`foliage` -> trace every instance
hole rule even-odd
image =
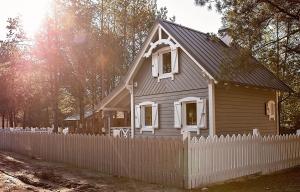
[[[4,41],[0,41],[0,113],[7,119],[11,119],[11,124],[20,124],[24,126],[45,126],[54,125],[55,130],[63,123],[63,119],[68,115],[79,112],[81,126],[85,127],[84,116],[86,109],[95,109],[96,104],[102,100],[114,88],[120,83],[120,79],[126,72],[141,47],[151,28],[156,18],[167,18],[167,8],[157,8],[155,0],[55,0],[51,12],[43,24],[33,43],[26,45],[27,41],[20,22],[20,18],[9,18],[7,29],[7,37]],[[169,19],[174,21],[175,17]]]

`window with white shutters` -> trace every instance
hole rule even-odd
[[[142,133],[144,131],[150,131],[154,133],[154,129],[159,127],[159,123],[158,104],[150,101],[146,101],[136,105],[136,111],[138,111],[138,113],[136,113],[136,125],[138,125],[140,126],[135,128],[141,128],[140,132]]]
[[[170,47],[166,47],[159,49],[159,50],[152,54],[152,76],[154,77],[158,77],[158,80],[166,78],[170,78],[174,79],[174,74],[179,72],[178,61],[178,48],[171,49]]]
[[[206,119],[206,101],[207,100],[194,97],[187,97],[175,102],[174,103],[174,127],[177,128],[182,128],[182,131],[195,131],[199,134],[199,130],[203,128],[207,128]]]

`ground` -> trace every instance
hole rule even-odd
[[[157,192],[161,191],[182,192],[187,192],[188,190],[166,187],[160,185],[148,184],[124,178],[114,177],[96,172],[72,167],[61,164],[45,162],[37,159],[32,159],[12,153],[4,152],[0,152],[0,191],[6,192],[11,191],[18,191],[22,192],[33,191],[82,191],[86,192],[95,191],[108,191],[125,192],[134,191]],[[203,191],[216,192],[235,192],[239,191],[248,192],[252,191],[259,192],[266,191],[279,192],[283,191],[292,192],[300,191],[300,167],[293,168],[270,175],[260,176],[254,176],[248,177],[231,182],[216,185],[191,191],[196,192]]]

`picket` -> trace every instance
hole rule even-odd
[[[169,138],[153,138],[143,137],[131,139],[107,137],[107,136],[60,134],[53,134],[37,132],[16,132],[0,131],[0,150],[6,150],[49,161],[67,163],[78,167],[96,170],[108,174],[127,177],[152,183],[157,183],[179,187],[194,188],[226,180],[251,174],[260,173],[266,174],[300,164],[300,136],[294,135],[259,136],[247,135],[220,136],[193,138],[188,137],[184,140]]]
[[[190,165],[188,181],[185,182],[189,184],[184,186],[187,188],[194,188],[234,178],[257,173],[261,173],[265,174],[291,167],[296,165],[300,165],[300,136],[292,135],[282,135],[258,137],[259,136],[245,135],[227,136],[201,138],[197,141],[195,138],[189,139],[187,149],[191,151],[188,162]]]

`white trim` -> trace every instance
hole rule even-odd
[[[196,102],[202,98],[196,97],[187,97],[183,98],[177,101],[180,102],[182,103],[183,102],[190,102],[195,101]]]
[[[134,61],[132,70],[129,73],[125,81],[125,85],[128,85],[130,80],[132,76],[136,70],[136,67],[137,69],[139,62],[140,64],[140,61],[144,55],[145,52],[149,44],[157,30],[159,26],[158,22],[153,28],[152,31],[148,37],[148,40],[147,38],[143,47],[137,56],[135,61]]]
[[[140,106],[151,105],[151,107],[154,103],[155,105],[155,102],[150,101],[146,101],[138,104]]]
[[[163,28],[159,23],[156,23],[152,31],[145,42],[144,46],[143,47],[136,58],[133,64],[132,63],[133,67],[129,73],[125,80],[125,84],[127,85],[132,77],[134,73],[139,65],[140,62],[143,57],[145,52],[153,37],[159,27],[161,27],[164,31],[169,37],[168,39],[172,38],[172,39],[176,44],[176,46],[180,48],[191,58],[193,62],[195,62],[200,69],[211,79],[214,80],[215,83],[218,83],[217,82],[210,73],[207,72],[192,56],[177,42],[175,38],[172,37],[168,31]]]
[[[127,86],[125,87],[129,90],[130,94],[130,99],[131,111],[131,115],[130,113],[131,117],[130,117],[131,119],[131,138],[134,138],[135,124],[135,117],[134,113],[135,109],[134,101],[133,86],[134,85],[129,85],[131,86]]]
[[[278,91],[276,91],[276,105],[277,103],[276,108],[276,119],[277,131],[277,135],[281,134],[280,133],[280,126],[279,121],[280,123],[279,118],[279,96],[280,92]]]
[[[155,126],[154,128],[153,121],[151,126],[146,126],[145,123],[145,111],[144,107],[147,106],[151,106],[152,111],[153,109],[153,105],[157,103],[150,101],[144,101],[144,102],[137,104],[137,105],[141,107],[141,114],[140,112],[141,118],[140,117],[141,121],[141,124],[140,133],[145,132],[152,132],[152,134],[154,134]],[[153,110],[152,113],[152,122],[154,117],[155,118],[154,116],[153,118]]]
[[[119,89],[121,90],[119,90],[115,93],[109,97],[109,98],[106,102],[102,104],[100,103],[101,104],[99,109],[96,110],[96,112],[98,112],[104,109],[105,107],[103,106],[105,106],[110,102],[117,96],[121,93],[119,92],[121,92],[127,87],[125,86],[124,86]],[[105,97],[106,99],[109,95]]]
[[[216,133],[215,120],[215,86],[213,81],[211,80],[208,85],[208,92],[209,108],[209,134],[212,138]]]
[[[150,56],[155,48],[159,45],[164,44],[169,45],[171,49],[175,49],[180,46],[177,46],[179,45],[173,43],[170,39],[161,39],[153,43],[150,43],[150,47],[148,51],[144,54],[145,59],[146,58],[150,57]]]
[[[200,62],[198,62],[190,55],[188,51],[187,51],[178,43],[174,37],[173,38],[171,34],[170,36],[170,34],[164,27],[160,25],[160,26],[168,36],[172,38],[172,40],[174,40],[177,46],[183,50],[197,65],[199,67],[200,67],[201,70],[205,72],[205,73],[210,79],[214,80],[215,83],[217,83],[217,82],[210,73],[207,72],[199,63]]]

